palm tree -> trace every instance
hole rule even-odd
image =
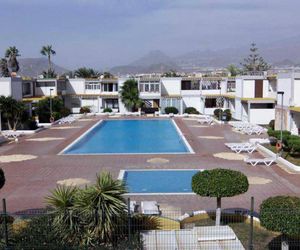
[[[5,53],[5,57],[8,58],[8,65],[11,69],[12,72],[17,73],[19,70],[19,63],[17,59],[18,56],[20,56],[19,51],[15,46],[12,46],[7,49]]]
[[[9,72],[7,59],[3,58],[1,58],[0,61],[0,76],[3,77],[8,77],[10,76],[10,72]]]
[[[76,69],[74,73],[76,77],[85,78],[99,78],[101,76],[100,72],[97,71],[91,68],[81,67],[83,68]]]
[[[142,105],[142,101],[139,97],[138,84],[136,80],[132,79],[125,81],[123,87],[122,85],[120,93],[121,95],[121,99],[124,104],[125,104],[126,108],[130,109],[131,111],[135,111],[136,109]]]
[[[98,243],[107,243],[112,242],[114,235],[120,226],[123,225],[127,207],[123,195],[127,192],[124,184],[122,181],[113,179],[110,173],[104,172],[98,176],[97,174],[96,184],[81,191],[78,196],[75,205],[79,214],[83,218],[88,228],[88,231]]]
[[[52,55],[56,55],[56,50],[55,52],[52,48],[52,45],[45,45],[47,46],[43,46],[40,52],[42,55],[47,56],[48,60],[48,70],[50,73],[51,68],[52,70],[51,57]]]

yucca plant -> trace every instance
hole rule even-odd
[[[88,231],[98,243],[111,243],[114,237],[122,231],[117,231],[119,226],[123,225],[127,207],[123,196],[126,192],[126,188],[123,182],[113,179],[110,173],[105,172],[97,176],[95,185],[89,187],[80,191],[75,203],[76,210],[88,229]]]
[[[71,242],[75,242],[79,240],[78,236],[83,226],[81,225],[80,220],[74,208],[75,202],[75,198],[79,190],[75,187],[59,186],[53,190],[50,196],[46,197],[47,203],[53,208],[52,212],[54,216],[53,223],[56,233],[60,235],[63,239]]]

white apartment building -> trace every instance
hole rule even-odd
[[[243,76],[235,78],[221,77],[172,77],[142,76],[135,79],[138,83],[139,95],[145,104],[143,111],[148,112],[152,112],[160,110],[163,114],[165,108],[171,106],[176,107],[181,115],[187,107],[193,107],[202,114],[212,115],[216,108],[230,109],[234,119],[246,121],[258,124],[268,124],[271,120],[275,118],[275,109],[277,85],[276,78],[272,78],[261,75],[259,76]],[[74,113],[79,113],[81,107],[88,106],[95,113],[102,113],[105,108],[109,108],[116,112],[124,113],[128,111],[122,102],[120,96],[120,91],[125,81],[130,78],[98,79],[86,79],[80,78],[64,79],[60,80],[56,79],[40,79],[0,78],[0,82],[5,82],[7,87],[3,94],[10,96],[12,92],[15,99],[23,99],[23,101],[29,105],[30,111],[36,102],[46,97],[53,96],[61,96],[66,106]]]
[[[251,123],[258,124],[268,124],[275,116],[276,90],[276,83],[271,79],[269,79],[265,76],[250,76],[241,76],[236,78],[236,82],[234,104],[232,100],[229,108],[232,110],[233,118],[237,120],[247,121]]]
[[[282,100],[282,95],[280,94],[277,95],[277,103],[275,117],[275,129],[281,129],[281,122],[282,120],[283,129],[289,131],[293,134],[300,135],[300,73],[296,72],[288,72],[286,73],[279,73],[277,77],[277,92],[283,92],[283,103]]]

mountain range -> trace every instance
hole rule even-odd
[[[109,70],[114,74],[118,75],[144,73],[160,73],[172,70],[187,72],[193,72],[209,68],[220,68],[225,67],[231,64],[239,65],[249,53],[249,47],[244,46],[244,47],[221,49],[217,50],[197,50],[188,52],[178,56],[170,56],[159,50],[150,51],[150,52],[134,61],[127,64],[113,67]],[[300,36],[273,42],[268,42],[258,45],[260,54],[264,57],[266,61],[275,67],[291,67],[300,66]],[[19,59],[20,65],[20,74],[27,76],[35,76],[40,75],[43,71],[47,69],[48,65],[47,59],[43,58],[25,58]],[[70,71],[62,66],[60,66],[53,64],[56,73],[60,74]]]
[[[37,77],[38,75],[42,75],[43,71],[46,71],[48,68],[48,60],[45,58],[18,58],[20,69],[18,73],[19,75],[24,76]],[[69,70],[65,68],[52,63],[52,67],[57,74],[60,75],[69,71]]]

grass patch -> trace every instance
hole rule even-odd
[[[288,161],[296,165],[300,166],[300,154],[296,154],[292,156],[290,155],[285,151],[283,151],[282,155],[282,159],[283,158]],[[276,147],[271,145],[264,144],[263,146],[275,153],[277,153]]]

